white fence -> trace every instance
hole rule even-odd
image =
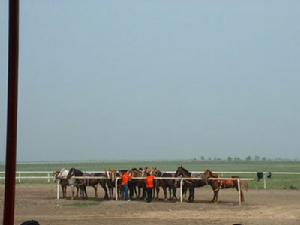
[[[182,204],[183,200],[183,181],[186,180],[200,180],[203,178],[197,177],[156,177],[153,179],[160,180],[180,180],[180,201]],[[236,180],[238,183],[238,189],[239,201],[239,205],[243,204],[242,203],[241,194],[241,182],[239,181],[251,181],[254,179],[240,178],[210,178],[208,179],[215,180]],[[90,176],[88,177],[84,176],[80,176],[78,177],[74,176],[71,178],[80,179],[95,179],[104,180],[109,178],[103,177],[98,177]],[[115,192],[115,200],[118,200],[118,180],[121,178],[117,177],[115,181],[115,186],[117,189]],[[57,200],[61,199],[60,198],[60,193],[59,189],[60,183],[58,179],[57,181]],[[145,179],[145,177],[132,177],[132,179]]]
[[[21,183],[23,179],[24,180],[45,180],[49,183],[54,181],[53,172],[54,171],[17,171],[16,174],[16,178],[19,183]],[[253,176],[256,176],[257,172],[251,171],[214,171],[212,172],[217,173],[222,177],[226,174],[245,174],[250,175],[248,174],[253,174]],[[272,172],[272,174],[277,175],[300,175],[300,172]],[[267,174],[270,172],[263,172],[263,177],[264,189],[267,189]],[[0,180],[4,180],[5,178],[5,172],[1,171],[0,172]],[[102,173],[105,171],[85,171],[83,172],[90,173]],[[204,171],[191,171],[192,174],[200,174]],[[164,172],[171,173],[175,173],[175,171],[161,171]]]

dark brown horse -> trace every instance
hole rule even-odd
[[[235,188],[239,192],[238,181],[239,176],[233,176],[230,178],[236,178],[234,179],[223,179],[217,180],[219,179],[209,179],[212,178],[219,178],[218,175],[209,170],[205,170],[202,176],[203,176],[203,179],[205,179],[207,183],[211,186],[214,193],[214,195],[212,201],[213,202],[217,202],[218,200],[218,193],[220,189],[231,188]],[[240,181],[240,188],[241,186],[240,193],[240,197],[242,202],[244,202],[244,195],[242,189],[248,190],[248,183],[245,181]]]
[[[85,198],[86,200],[88,198],[86,190],[87,185],[88,186],[94,188],[95,196],[97,199],[98,197],[98,183],[103,188],[105,193],[104,198],[104,199],[108,199],[107,185],[107,181],[104,179],[94,179],[91,177],[105,177],[105,173],[84,173],[81,171],[77,169],[73,168],[71,168],[68,174],[68,178],[70,185],[79,187],[80,193],[81,198]],[[72,187],[72,200],[74,197],[74,190]],[[78,177],[80,178],[73,178],[74,176]],[[85,179],[79,177],[86,177]],[[78,190],[77,192],[77,197],[78,195]]]
[[[98,197],[97,190],[98,185],[99,183],[102,188],[103,188],[104,192],[104,199],[107,200],[109,199],[108,193],[107,182],[109,182],[105,179],[91,179],[87,185],[88,186],[92,186],[95,190],[95,197]],[[100,177],[104,177],[104,178],[106,177],[106,173],[92,173],[94,174],[90,174],[90,176]]]
[[[104,199],[108,199],[106,184],[106,180],[104,179],[98,179],[88,178],[91,177],[105,177],[104,174],[105,173],[85,173],[82,175],[86,177],[89,179],[84,179],[84,182],[85,186],[89,186],[93,188],[94,188],[95,196],[95,198],[98,198],[98,183],[103,188],[105,193],[104,198]]]
[[[156,199],[160,198],[159,197],[160,186],[163,190],[164,194],[164,200],[167,200],[167,191],[169,191],[169,200],[175,199],[173,200],[176,200],[177,199],[176,194],[176,185],[177,183],[175,179],[159,179],[155,180]],[[161,171],[157,170],[155,174],[156,177],[163,177],[161,178],[170,177],[175,177],[175,175],[171,173],[162,173]]]
[[[196,187],[201,187],[207,185],[207,183],[206,181],[198,177],[193,177],[194,178],[198,178],[200,179],[184,179],[183,184],[184,185],[183,189],[188,189],[189,191],[189,195],[188,200],[189,202],[193,202],[194,200],[194,191]],[[177,177],[182,176],[180,177],[187,178],[192,178],[192,175],[190,172],[181,166],[177,168],[175,175]]]
[[[145,199],[146,195],[146,188],[145,181],[142,179],[133,179],[129,181],[128,185],[130,193],[130,197],[132,200],[135,194],[136,196],[136,198],[139,199]],[[136,169],[138,168],[133,168],[127,172],[133,177],[131,178],[138,177],[146,177],[146,169],[148,168],[142,169],[143,168]]]
[[[84,179],[76,178],[73,177],[81,177],[83,176],[83,172],[77,169],[73,168],[72,167],[68,173],[67,178],[68,182],[71,186],[72,196],[71,194],[71,199],[74,199],[74,186],[78,187],[80,191],[80,197],[82,198],[86,198],[88,197],[86,191],[86,187]],[[77,192],[77,197],[78,195],[78,190]]]

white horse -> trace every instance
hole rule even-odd
[[[63,168],[60,170],[56,171],[53,173],[55,178],[55,181],[59,180],[60,186],[61,184],[63,198],[67,197],[66,196],[66,193],[67,187],[69,184],[68,178],[67,177],[69,172],[70,171],[64,168]]]

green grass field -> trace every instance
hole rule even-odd
[[[134,161],[130,162],[97,162],[81,163],[77,162],[71,163],[72,162],[62,163],[30,163],[18,164],[17,170],[22,171],[53,171],[58,169],[75,167],[84,171],[95,170],[103,170],[111,168],[118,169],[129,169],[135,167],[137,168],[146,166],[151,167],[156,167],[162,170],[176,170],[177,167],[181,165],[191,171],[203,171],[207,169],[215,171],[249,171],[258,172],[262,171],[279,172],[300,172],[300,162],[292,161],[215,161],[145,161]],[[300,189],[300,175],[279,175],[273,174],[271,179],[266,180],[268,189]],[[260,189],[263,188],[263,181],[258,182],[255,180],[250,182],[250,188]],[[240,175],[240,177],[257,179],[255,174],[223,174],[223,177],[228,177],[232,175]],[[35,182],[39,183],[43,182],[47,182],[46,180],[42,181],[38,180],[32,181],[29,180],[21,182]],[[0,171],[4,171],[4,166],[0,164]],[[31,176],[36,174],[30,174]],[[2,179],[1,183],[3,183]]]

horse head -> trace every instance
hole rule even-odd
[[[117,173],[116,169],[111,169],[113,170],[110,170],[111,175],[111,179],[114,181],[116,179]]]
[[[71,168],[68,173],[67,178],[68,179],[69,179],[73,176],[82,176],[83,174],[83,172],[77,169],[73,168]]]
[[[75,176],[75,168],[71,168],[69,171],[68,176],[67,174],[67,179],[69,179],[73,176]]]
[[[57,171],[53,171],[52,176],[57,179],[60,172],[60,170],[55,170]]]
[[[176,177],[179,176],[187,177],[191,177],[191,173],[183,167],[181,166],[177,168],[175,175]]]
[[[205,170],[201,176],[204,181],[208,184],[209,178],[217,178],[218,176],[218,175],[213,173],[212,171],[207,169],[208,170]]]
[[[117,174],[117,173],[116,169],[110,169],[106,171],[106,177],[112,181],[115,181]]]
[[[155,167],[153,170],[153,175],[156,176],[161,176],[162,174],[160,170]]]

